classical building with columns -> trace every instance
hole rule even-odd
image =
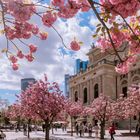
[[[69,82],[69,89],[70,97],[73,101],[77,101],[78,99],[82,100],[82,101],[84,105],[88,105],[96,98],[102,93],[103,94],[111,96],[111,98],[115,100],[116,99],[118,98],[120,94],[123,94],[124,97],[127,97],[127,90],[129,86],[131,86],[132,82],[136,84],[140,82],[140,63],[136,63],[132,68],[129,73],[125,75],[121,75],[116,72],[115,69],[115,65],[114,56],[111,55],[106,52],[102,54],[99,48],[95,47],[91,49],[90,49],[88,53],[87,53],[89,60],[88,66],[86,70],[84,71],[81,70],[80,72],[70,77]]]

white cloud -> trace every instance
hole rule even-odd
[[[100,22],[95,16],[91,16],[89,23],[90,25],[94,27],[98,25]]]
[[[34,77],[32,78],[40,79],[43,75],[45,73],[47,74],[50,81],[56,81],[60,84],[63,84],[64,76],[64,74],[68,73],[72,74],[74,70],[74,65],[75,61],[74,58],[69,55],[62,56],[58,51],[58,48],[62,46],[62,44],[61,40],[54,30],[46,27],[44,28],[39,20],[35,17],[34,17],[33,21],[38,21],[34,23],[36,23],[43,29],[47,30],[49,34],[49,36],[47,40],[46,41],[42,41],[34,37],[30,40],[26,42],[32,42],[38,46],[38,50],[36,54],[35,55],[36,58],[34,62],[30,63],[24,60],[20,62],[20,67],[18,71],[13,71],[9,64],[9,62],[5,57],[1,58],[0,63],[1,67],[0,72],[0,88],[3,89],[20,89],[20,80],[23,78]],[[91,38],[92,33],[88,27],[81,27],[79,24],[79,19],[77,18],[73,18],[66,21],[65,22],[59,19],[57,21],[54,25],[63,38],[66,45],[67,46],[69,47],[69,44],[71,40],[75,37],[79,40],[85,43],[84,44],[83,46],[82,46],[80,51],[76,53],[76,58],[87,59],[86,52],[88,52],[90,45],[92,41],[92,36]]]

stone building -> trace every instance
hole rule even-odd
[[[123,94],[124,97],[127,97],[127,90],[129,86],[133,83],[138,84],[140,81],[140,63],[135,64],[132,68],[129,73],[125,75],[121,75],[115,72],[115,65],[114,56],[111,55],[107,53],[101,53],[99,48],[94,47],[96,48],[92,48],[87,54],[89,59],[89,63],[87,68],[86,71],[81,71],[78,73],[70,77],[69,82],[70,97],[73,101],[77,101],[78,99],[82,100],[84,105],[89,105],[94,99],[98,97],[100,93],[111,96],[111,98],[115,100],[116,99],[118,98],[120,94]]]

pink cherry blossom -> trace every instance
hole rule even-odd
[[[80,46],[79,43],[74,40],[74,41],[71,42],[70,47],[72,50],[76,51],[80,50]]]
[[[51,3],[55,6],[61,7],[64,6],[64,0],[51,0]]]
[[[56,21],[57,17],[56,13],[53,13],[49,11],[48,11],[44,14],[43,15],[42,20],[43,24],[49,27],[51,27],[54,22]]]
[[[13,63],[12,66],[13,70],[18,70],[18,65],[15,63]]]
[[[37,34],[39,33],[39,29],[37,25],[32,25],[32,33],[36,35]]]
[[[29,48],[31,53],[32,53],[36,52],[37,48],[35,45],[31,44],[30,43]]]
[[[18,51],[17,56],[18,57],[21,59],[24,57],[24,53],[23,55],[22,51]]]
[[[39,33],[41,40],[46,40],[48,37],[48,33],[46,32],[41,32]]]
[[[25,58],[30,62],[31,62],[35,59],[34,58],[32,54],[29,54],[25,55]]]
[[[9,58],[12,63],[15,63],[19,60],[14,56],[10,56],[10,58]]]

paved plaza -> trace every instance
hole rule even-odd
[[[50,135],[51,139],[58,140],[77,140],[75,139],[84,140],[100,140],[96,138],[95,138],[93,133],[93,135],[92,139],[91,137],[90,139],[86,133],[84,137],[82,137],[76,136],[74,133],[74,136],[69,136],[71,135],[65,132],[61,132],[63,131],[60,129],[56,131],[55,130],[53,136],[50,131]],[[23,132],[5,132],[6,134],[6,140],[27,140],[27,137],[23,135]],[[121,136],[121,133],[124,132],[129,132],[129,130],[125,130],[119,131],[121,130],[116,130],[115,140],[139,140],[139,138],[137,137],[132,137],[128,136],[130,137],[126,136],[128,137]],[[39,130],[36,134],[36,132],[32,132],[31,135],[31,140],[32,140],[32,137],[35,140],[43,140],[44,136],[44,133],[40,131]],[[108,131],[106,131],[106,135],[105,136],[106,140],[110,140],[110,135],[109,137]]]

